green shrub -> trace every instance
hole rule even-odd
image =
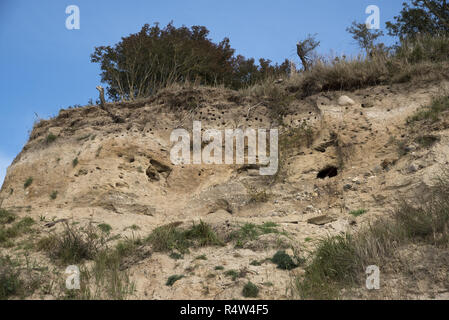
[[[27,179],[24,184],[24,188],[26,189],[27,188],[32,184],[33,180],[33,179],[34,178],[31,177],[27,178]]]
[[[53,142],[57,139],[57,136],[51,133],[49,133],[46,138],[45,141],[48,145],[49,144]]]
[[[259,290],[257,286],[251,282],[249,282],[243,287],[242,294],[243,296],[249,298],[255,298],[258,296],[259,292]]]
[[[281,251],[276,252],[272,259],[272,262],[276,264],[279,269],[287,270],[291,270],[299,266],[298,265],[298,264],[293,261],[293,260],[285,251],[281,250]]]

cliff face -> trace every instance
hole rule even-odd
[[[108,104],[109,110],[124,121],[119,121],[97,106],[63,110],[53,119],[42,121],[35,126],[25,147],[9,168],[0,193],[1,207],[22,216],[31,216],[40,225],[55,219],[71,219],[81,224],[89,222],[110,224],[114,236],[148,235],[155,227],[174,222],[189,225],[200,220],[207,222],[220,234],[226,234],[246,222],[257,224],[274,221],[287,234],[282,240],[304,252],[314,247],[313,239],[353,230],[376,217],[388,214],[400,199],[410,197],[417,191],[425,191],[439,171],[449,160],[449,134],[447,122],[440,122],[437,128],[410,129],[405,120],[422,106],[427,105],[449,85],[445,81],[411,86],[404,84],[374,87],[353,92],[328,92],[292,102],[281,118],[273,117],[268,100],[245,96],[225,89],[189,87],[165,90],[154,98],[130,103]],[[128,268],[136,283],[136,298],[240,298],[241,287],[225,277],[204,280],[215,266],[224,265],[228,269],[245,269],[253,282],[274,284],[264,287],[260,295],[264,298],[286,298],[290,275],[272,264],[253,266],[249,262],[272,256],[278,249],[279,239],[268,234],[237,249],[232,243],[220,248],[202,248],[181,262],[177,262],[158,252]],[[258,175],[258,166],[238,165],[173,165],[170,160],[170,134],[174,128],[184,128],[191,133],[194,120],[200,121],[204,130],[212,128],[221,130],[239,128],[279,129],[280,162],[278,174],[272,177]],[[196,265],[196,271],[170,287],[165,286],[166,277],[183,272],[191,263]],[[424,134],[434,141],[424,147],[415,140]],[[366,209],[366,214],[355,218],[348,212]],[[207,261],[195,261],[194,257],[201,254],[207,255]],[[315,223],[309,219],[320,217],[324,223]],[[138,225],[138,232],[126,227]],[[353,101],[342,98],[343,94],[349,96]]]

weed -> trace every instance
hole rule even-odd
[[[243,296],[247,298],[255,298],[258,296],[259,292],[259,290],[257,286],[251,282],[250,281],[243,287],[242,294]]]
[[[358,210],[354,210],[349,212],[349,214],[355,216],[353,217],[357,217],[362,215],[366,213],[368,211],[364,209],[360,209]]]
[[[272,259],[271,259],[273,263],[275,263],[279,269],[287,270],[291,270],[299,266],[298,265],[298,264],[293,261],[293,260],[285,251],[281,250],[281,251],[276,252]]]
[[[32,184],[33,180],[33,179],[34,178],[31,177],[27,178],[27,179],[24,184],[24,188],[26,189],[27,188]]]
[[[179,280],[185,277],[182,275],[173,275],[169,277],[166,283],[166,286],[173,286],[174,283]]]

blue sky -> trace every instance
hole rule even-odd
[[[100,81],[98,64],[90,63],[90,56],[95,46],[115,44],[124,36],[137,32],[146,23],[159,22],[164,26],[173,19],[175,26],[205,25],[210,31],[210,37],[217,42],[226,37],[230,38],[232,47],[236,49],[236,53],[248,57],[267,58],[275,62],[281,62],[286,58],[295,59],[295,43],[309,34],[316,34],[321,43],[318,51],[323,54],[333,53],[350,55],[357,53],[358,48],[345,29],[355,20],[362,22],[366,20],[365,8],[369,5],[377,5],[380,9],[381,27],[401,10],[403,0],[278,0],[274,1],[256,0],[229,0],[225,1],[203,0],[167,0],[163,1],[141,0],[116,1],[98,0],[42,0],[38,1],[10,0],[0,0],[0,37],[1,41],[0,60],[1,115],[0,120],[0,184],[2,183],[6,168],[26,143],[37,114],[41,118],[48,118],[57,114],[60,109],[76,104],[85,105],[90,98],[97,99],[96,86]],[[80,10],[80,30],[68,30],[65,26],[66,15],[65,10],[68,5],[77,5]],[[385,42],[391,43],[392,39],[384,38]]]

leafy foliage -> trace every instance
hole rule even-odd
[[[446,0],[412,0],[410,4],[406,2],[403,3],[403,7],[399,15],[394,17],[395,22],[387,22],[386,25],[390,35],[402,38],[413,37],[419,34],[429,34],[438,35],[447,34],[449,31],[449,5]]]
[[[104,46],[96,47],[94,52],[91,56],[91,61],[100,64],[102,81],[108,84],[108,96],[114,100],[132,99],[149,96],[161,89],[173,83],[189,81],[204,85],[214,85],[221,84],[236,89],[253,84],[260,80],[269,76],[275,76],[288,72],[289,64],[287,60],[281,65],[271,65],[271,60],[259,59],[260,66],[255,65],[255,59],[247,59],[240,55],[234,56],[235,50],[231,48],[229,39],[225,38],[217,44],[208,39],[209,30],[203,26],[181,27],[177,28],[171,23],[162,29],[157,23],[152,26],[146,23],[139,32],[125,37],[114,46]]]

